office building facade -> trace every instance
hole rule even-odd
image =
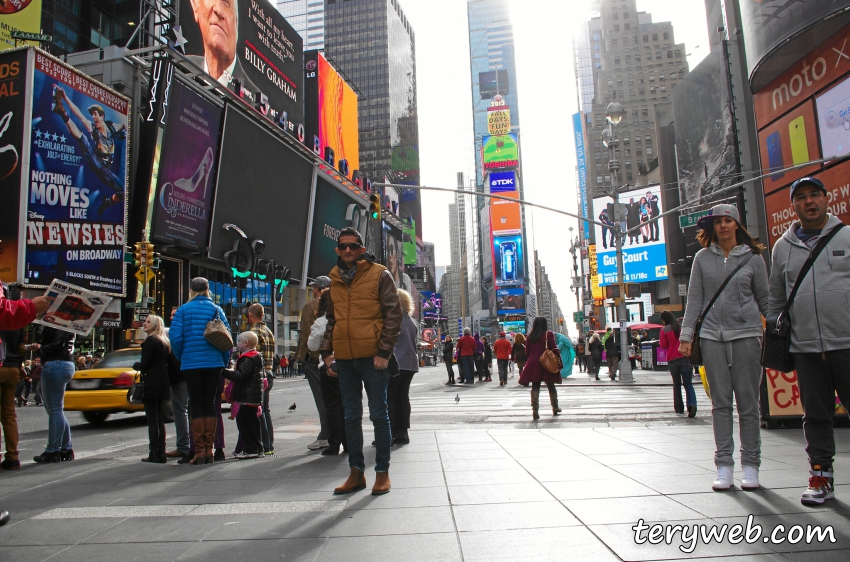
[[[324,26],[325,0],[278,0],[275,2],[278,10],[301,36],[304,42],[304,51],[324,49]]]

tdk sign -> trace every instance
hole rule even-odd
[[[508,192],[512,192],[517,190],[516,175],[514,171],[510,171],[506,172],[489,172],[489,187],[491,193]]]

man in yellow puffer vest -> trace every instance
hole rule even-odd
[[[376,459],[376,480],[372,490],[373,496],[389,493],[391,483],[388,474],[392,438],[387,406],[388,364],[400,332],[402,313],[394,281],[385,267],[364,256],[366,251],[360,232],[350,227],[340,231],[336,252],[339,256],[338,265],[330,272],[331,286],[326,310],[327,325],[320,351],[330,376],[338,376],[345,416],[345,427],[349,457],[350,475],[344,484],[334,490],[336,494],[349,493],[366,488],[362,425],[362,390],[365,386],[375,433]]]

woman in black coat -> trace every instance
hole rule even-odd
[[[448,381],[445,385],[451,385],[455,384],[455,374],[453,369],[454,345],[451,337],[447,335],[444,342],[442,351],[443,359],[447,369],[448,375]]]
[[[149,456],[142,459],[142,462],[167,463],[166,448],[165,412],[170,395],[170,388],[168,368],[168,360],[170,352],[170,344],[165,332],[162,319],[158,316],[150,314],[145,320],[143,329],[148,336],[142,344],[142,352],[141,361],[134,364],[134,368],[142,373],[142,379],[144,383],[144,394],[143,401],[144,409],[147,419],[149,438]]]

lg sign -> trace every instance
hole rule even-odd
[[[517,187],[516,176],[515,172],[511,171],[507,172],[491,172],[489,176],[490,193],[509,192],[516,191]]]

